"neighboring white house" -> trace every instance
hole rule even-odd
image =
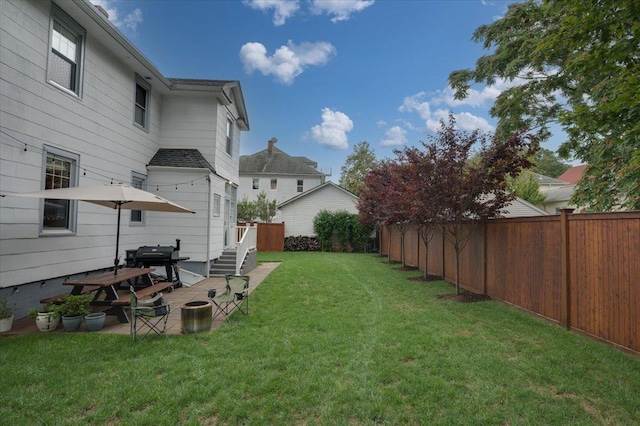
[[[239,81],[174,79],[165,77],[108,19],[104,12],[86,0],[0,0],[0,190],[3,194],[71,186],[83,186],[123,182],[144,188],[195,211],[195,215],[146,212],[123,212],[121,228],[120,253],[145,245],[174,245],[177,238],[181,239],[181,256],[190,257],[186,268],[207,275],[210,263],[221,255],[224,247],[234,247],[239,161],[240,133],[249,130],[248,117]],[[6,196],[0,199],[0,291],[11,287],[19,311],[53,291],[67,277],[112,266],[115,249],[116,212],[103,207],[81,202],[65,202],[60,216],[52,218],[50,204],[39,200]]]
[[[292,236],[311,236],[316,235],[313,229],[313,221],[316,215],[322,210],[326,210],[331,212],[344,211],[354,214],[358,214],[357,205],[358,197],[352,193],[329,181],[321,185],[317,186],[294,197],[278,205],[277,208],[280,212],[280,218],[285,225],[285,237]]]
[[[545,211],[523,199],[517,196],[509,205],[502,209],[502,216],[506,218],[522,217],[539,216],[543,216],[548,214]]]
[[[268,200],[276,200],[276,203],[281,203],[289,199],[324,183],[327,175],[317,170],[317,163],[305,157],[297,157],[291,156],[274,146],[275,138],[269,140],[267,148],[254,154],[241,156],[239,169],[240,181],[238,192],[238,198],[242,201],[246,196],[249,201],[254,201],[260,192],[265,192]]]

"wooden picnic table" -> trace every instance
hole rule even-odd
[[[93,291],[97,290],[91,303],[93,306],[106,306],[110,308],[104,312],[109,315],[116,315],[118,319],[121,323],[127,323],[129,320],[121,304],[114,304],[113,302],[119,299],[118,290],[125,289],[128,291],[130,285],[122,286],[125,281],[132,285],[132,280],[142,282],[142,286],[146,287],[153,286],[153,281],[149,275],[155,268],[123,268],[118,270],[117,275],[112,271],[105,272],[97,275],[91,275],[81,279],[64,282],[64,285],[74,286],[70,294],[77,295],[86,292],[85,287],[89,288]],[[102,293],[105,297],[101,298]]]

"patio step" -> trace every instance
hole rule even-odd
[[[209,275],[212,276],[223,276],[229,274],[235,274],[236,260],[236,253],[235,249],[233,250],[227,250],[223,251],[222,255],[214,261],[210,268]],[[244,262],[240,270],[241,275],[244,271]]]

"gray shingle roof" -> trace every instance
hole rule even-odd
[[[158,151],[151,160],[148,165],[153,166],[192,168],[208,169],[215,172],[215,168],[211,165],[197,149],[159,149]]]
[[[286,174],[295,175],[310,175],[323,176],[325,175],[307,164],[309,160],[305,161],[299,157],[294,157],[290,156],[278,148],[274,147],[270,157],[267,148],[252,155],[244,155],[240,157],[239,170],[240,174],[269,174],[282,175]]]
[[[527,172],[530,173],[537,180],[540,185],[566,185],[566,182],[547,176],[533,172]]]

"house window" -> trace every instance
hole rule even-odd
[[[303,181],[302,179],[298,179],[297,182],[297,192],[301,193],[302,191],[303,193]]]
[[[219,194],[213,194],[213,206],[212,213],[214,217],[219,217],[221,213],[221,195]]]
[[[272,190],[277,190],[277,179],[271,179],[270,184],[271,191]]]
[[[134,114],[134,123],[148,131],[149,125],[149,110],[151,86],[143,79],[136,75],[135,82],[135,91]]]
[[[86,31],[64,12],[56,6],[52,4],[52,13],[50,21],[50,45],[48,61],[48,81],[59,87],[71,92],[77,96],[81,95],[82,66],[85,35]]]
[[[77,185],[77,165],[79,160],[79,156],[68,152],[49,147],[45,147],[44,184],[44,189],[52,189],[73,187]],[[44,199],[42,214],[42,233],[48,233],[54,231],[66,231],[75,232],[76,201],[68,200],[48,199]]]
[[[232,155],[233,137],[233,121],[231,117],[227,115],[226,132],[226,150],[227,154]]]
[[[253,178],[252,181],[252,189],[257,190],[259,189],[259,178]]]
[[[138,189],[146,190],[146,176],[142,174],[134,172],[132,176],[132,181],[131,186]],[[130,225],[143,225],[145,217],[143,211],[139,210],[131,210],[130,219]]]

